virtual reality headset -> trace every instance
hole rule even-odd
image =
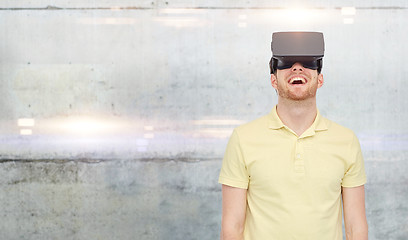
[[[306,68],[316,70],[320,73],[322,66],[322,59],[324,55],[324,42],[323,33],[319,32],[275,32],[272,36],[271,50],[273,54],[270,63],[271,75],[278,69],[280,70],[290,68],[297,62],[301,63]]]

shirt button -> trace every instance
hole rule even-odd
[[[301,155],[299,153],[295,156],[299,159]]]
[[[304,172],[304,167],[300,166],[296,166],[295,168],[295,172],[300,172],[298,173]]]

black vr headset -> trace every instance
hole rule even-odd
[[[273,54],[269,63],[270,67],[270,73],[274,74],[278,68],[280,70],[290,68],[297,62],[301,63],[306,68],[317,70],[320,74],[322,67],[322,59],[324,55],[324,42],[323,33],[317,32],[274,32],[272,36],[271,50]]]

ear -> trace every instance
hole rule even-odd
[[[271,84],[273,87],[273,88],[277,89],[277,79],[275,74],[271,74]]]
[[[317,78],[318,84],[318,88],[322,87],[324,83],[323,74],[319,74]]]

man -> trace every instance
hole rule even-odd
[[[270,114],[236,128],[232,134],[225,153],[219,179],[222,186],[222,214],[221,239],[270,240],[342,240],[342,217],[341,198],[343,202],[343,207],[346,236],[348,240],[367,240],[368,229],[365,213],[364,185],[366,180],[362,156],[358,140],[352,131],[321,116],[316,106],[316,92],[324,83],[321,72],[324,47],[323,33],[314,32],[279,32],[272,35],[271,83],[278,93],[278,103]]]

